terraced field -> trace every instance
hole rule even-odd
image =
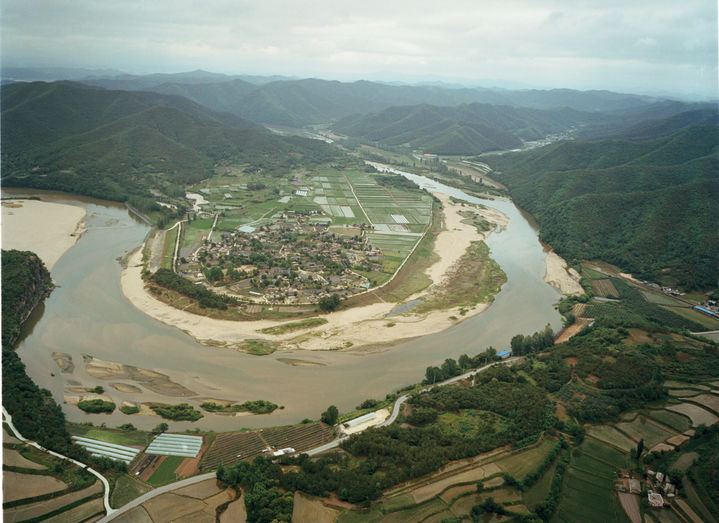
[[[610,425],[597,425],[589,428],[587,434],[595,439],[627,452],[636,446],[636,443]]]
[[[666,407],[667,410],[673,411],[691,418],[693,427],[701,424],[712,425],[718,421],[719,421],[718,417],[707,410],[697,405],[686,403],[675,405],[671,405]]]
[[[645,440],[645,444],[650,448],[659,443],[676,434],[663,429],[643,416],[638,416],[635,420],[629,423],[624,422],[616,424],[617,428],[638,442],[641,438]]]
[[[614,489],[615,472],[617,468],[625,466],[624,457],[619,451],[595,441],[585,440],[572,454],[570,465],[566,472],[557,510],[552,521],[567,521],[598,522],[613,521],[620,522],[629,521],[620,505]]]
[[[674,429],[679,432],[683,432],[691,427],[691,420],[685,416],[678,413],[662,410],[653,410],[648,412],[649,417],[665,425]]]

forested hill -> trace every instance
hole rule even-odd
[[[27,318],[35,307],[49,295],[53,287],[49,272],[39,257],[30,251],[2,250],[2,347],[12,349],[20,334],[20,326]]]
[[[470,154],[479,154],[486,151],[517,148],[521,147],[524,140],[535,140],[543,138],[548,134],[560,132],[577,125],[595,121],[598,115],[566,109],[543,110],[473,103],[452,107],[442,107],[426,105],[392,107],[378,114],[357,115],[343,119],[333,126],[334,131],[349,136],[390,145],[408,144],[413,149],[421,148],[426,152],[449,155]]]
[[[693,289],[706,289],[716,287],[719,275],[719,142],[716,125],[689,126],[666,137],[641,142],[617,140],[593,142],[564,142],[526,152],[493,157],[491,163],[498,180],[507,185],[516,202],[534,215],[540,225],[542,238],[564,256],[570,258],[601,259],[617,265],[640,278]]]
[[[61,190],[116,200],[125,200],[131,195],[149,195],[149,188],[176,194],[183,191],[181,184],[196,182],[211,175],[214,165],[219,161],[234,160],[265,171],[287,169],[299,162],[304,164],[331,159],[338,154],[337,150],[319,141],[273,135],[256,124],[230,114],[219,114],[182,97],[139,92],[113,91],[67,82],[45,83],[15,83],[2,87],[2,181],[5,185]]]

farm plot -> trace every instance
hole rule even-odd
[[[632,438],[637,441],[644,438],[646,446],[650,448],[676,434],[667,431],[661,428],[652,422],[648,420],[643,416],[638,416],[635,420],[630,423],[623,422],[616,425],[617,428],[627,434]]]
[[[320,445],[332,439],[333,431],[321,422],[313,424],[290,426],[250,432],[217,434],[214,442],[200,465],[200,469],[204,471],[214,469],[221,463],[226,466],[237,463],[243,460],[250,459],[259,454],[267,447],[279,448],[294,448],[296,452],[303,452]]]
[[[225,433],[217,435],[212,445],[201,462],[200,469],[203,471],[214,469],[220,464],[227,466],[237,463],[245,459],[253,457],[261,452],[267,446],[264,441],[260,438],[256,432],[247,432],[243,433]]]
[[[691,389],[669,389],[669,395],[682,398],[687,397],[695,396],[701,393],[699,391]]]
[[[587,434],[595,439],[627,452],[637,444],[631,440],[631,439],[618,431],[613,426],[607,425],[597,425],[589,428]]]
[[[701,424],[707,425],[712,425],[717,422],[719,418],[705,409],[697,405],[686,403],[667,406],[666,409],[672,411],[677,412],[686,416],[692,420],[692,426],[697,426]]]
[[[298,452],[302,452],[318,446],[332,439],[333,431],[327,426],[321,423],[315,423],[313,424],[293,426],[262,430],[262,437],[269,445],[275,448],[293,448]]]
[[[703,406],[706,407],[716,413],[719,413],[719,396],[711,394],[703,394],[694,397],[690,400],[693,402],[698,403]]]
[[[296,490],[294,498],[294,504],[293,508],[292,521],[311,521],[317,523],[330,523],[334,522],[338,514],[337,510],[324,505],[321,498],[312,498],[302,494]]]
[[[544,439],[536,447],[520,452],[497,461],[496,464],[504,471],[514,476],[517,480],[522,481],[525,477],[536,469],[557,442],[549,439]]]
[[[602,459],[603,451],[599,451],[597,446],[587,446],[583,444],[573,452],[569,467],[566,472],[555,518],[559,521],[582,521],[586,522],[623,521],[628,521],[615,493],[614,487],[615,467]],[[606,449],[610,454],[612,449]]]
[[[605,278],[607,279],[593,280],[591,282],[591,286],[594,293],[599,296],[606,297],[619,298],[619,294],[613,283],[611,279]]]
[[[23,521],[30,519],[37,518],[88,497],[101,494],[103,491],[103,486],[98,480],[94,484],[84,489],[72,492],[50,499],[22,505],[4,510],[4,519],[6,522]],[[101,505],[100,511],[103,510]]]
[[[640,290],[642,294],[647,301],[660,305],[677,306],[682,306],[686,307],[688,305],[683,302],[674,298],[661,293],[644,290]]]
[[[685,416],[677,413],[664,410],[652,410],[647,413],[649,417],[679,432],[683,432],[687,430],[691,427],[691,421]]]
[[[692,389],[707,391],[712,389],[710,387],[705,385],[693,383],[679,382],[681,381],[665,380],[662,386],[672,389],[672,388],[681,389],[691,388]]]
[[[495,463],[491,463],[486,465],[477,467],[471,469],[418,487],[412,490],[411,493],[416,503],[421,503],[439,495],[451,486],[464,483],[475,482],[496,474],[500,473],[501,469]]]
[[[182,456],[166,456],[165,458],[158,468],[152,475],[148,481],[148,483],[154,487],[159,487],[177,480],[179,475],[175,472],[184,459]]]
[[[33,475],[4,470],[3,473],[3,496],[4,502],[14,501],[33,496],[37,496],[65,490],[69,485],[51,476],[45,475],[33,474]]]

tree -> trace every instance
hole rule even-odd
[[[339,307],[341,300],[338,294],[333,294],[332,296],[326,297],[321,298],[318,303],[319,307],[322,311],[329,312],[336,310]]]
[[[160,434],[166,432],[169,428],[168,424],[163,422],[163,423],[158,424],[152,431],[153,434]]]
[[[331,404],[326,411],[322,413],[321,417],[321,421],[328,425],[333,426],[337,423],[338,418],[339,414],[337,407]]]
[[[678,468],[674,468],[668,471],[668,477],[671,483],[675,485],[680,485],[682,480],[684,476],[684,471]]]
[[[642,437],[639,442],[636,449],[636,459],[640,459],[642,453],[644,449],[644,441]]]

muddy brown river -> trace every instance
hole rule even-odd
[[[507,348],[512,335],[532,333],[550,323],[555,330],[560,327],[560,317],[554,306],[561,294],[543,281],[545,252],[538,240],[538,232],[509,200],[480,200],[426,178],[407,175],[426,188],[499,209],[509,217],[509,227],[486,240],[494,257],[507,274],[508,280],[487,311],[441,333],[419,337],[391,347],[370,347],[342,352],[278,352],[261,358],[228,349],[201,345],[177,328],[166,326],[135,309],[122,293],[120,287],[121,259],[141,244],[150,228],[129,214],[123,206],[101,201],[41,191],[5,191],[17,194],[41,194],[44,199],[81,205],[87,209],[87,232],[56,264],[51,274],[58,286],[27,322],[25,336],[17,349],[31,377],[41,386],[50,390],[70,421],[112,425],[128,423],[147,430],[163,420],[156,416],[126,415],[116,410],[112,415],[86,414],[63,400],[71,387],[93,387],[100,384],[119,407],[123,401],[189,402],[198,405],[200,397],[239,401],[267,399],[285,407],[265,416],[228,416],[207,413],[197,422],[168,422],[172,430],[194,429],[222,431],[296,423],[305,418],[315,419],[332,403],[342,411],[350,410],[367,398],[382,398],[388,393],[421,380],[428,365],[440,365],[445,358],[481,352],[491,345],[498,349]],[[186,398],[165,396],[129,379],[104,380],[87,373],[83,355],[162,373],[198,396]],[[53,353],[69,354],[75,369],[63,373],[53,359]],[[293,366],[281,360],[288,358],[300,359],[317,365]],[[113,382],[132,386],[121,391],[111,387]],[[131,392],[136,386],[143,392]]]

